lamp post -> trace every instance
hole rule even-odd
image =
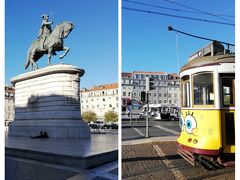
[[[135,93],[136,92],[132,91],[131,96],[131,104],[130,117],[130,125],[132,125],[132,115],[133,103],[132,104],[134,97],[135,99]]]

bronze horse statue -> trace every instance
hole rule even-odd
[[[63,54],[59,56],[61,60],[68,52],[69,52],[70,48],[63,45],[64,44],[63,39],[68,37],[69,33],[71,32],[74,27],[74,24],[70,22],[64,21],[56,26],[49,36],[46,39],[44,43],[44,49],[42,49],[40,40],[38,39],[33,42],[28,50],[27,59],[25,63],[25,68],[26,70],[30,64],[30,70],[34,70],[38,69],[38,65],[36,63],[44,54],[48,54],[48,65],[50,65],[51,61],[51,57],[52,55],[56,55],[56,51],[65,51],[64,54]]]

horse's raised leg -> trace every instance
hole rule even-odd
[[[48,50],[48,65],[52,64],[51,63],[51,61],[52,49],[54,48],[50,47]]]
[[[63,47],[63,50],[66,52],[58,57],[61,59],[65,56],[67,56],[65,55],[69,52],[70,48],[68,47]]]

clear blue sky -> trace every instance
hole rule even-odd
[[[117,82],[118,78],[118,38],[118,11],[118,0],[43,0],[39,1],[29,0],[7,0],[5,4],[5,79],[6,83],[10,83],[10,78],[25,72],[24,65],[26,59],[27,51],[30,46],[32,41],[37,38],[41,22],[41,15],[44,13],[48,13],[51,17],[51,9],[53,12],[53,17],[54,23],[52,27],[54,27],[63,20],[67,20],[72,22],[75,24],[75,28],[65,40],[65,45],[71,48],[70,52],[61,60],[57,57],[64,52],[58,52],[58,56],[52,57],[52,63],[56,64],[61,62],[75,65],[86,70],[86,72],[81,81],[81,87],[88,87],[101,84]],[[38,63],[40,67],[45,67],[47,63],[47,54]]]
[[[123,50],[122,59],[122,71],[129,72],[136,70],[155,71],[162,71],[170,73],[178,71],[177,64],[176,41],[176,32],[169,32],[167,28],[170,24],[173,28],[196,35],[231,43],[235,43],[235,26],[222,25],[176,18],[146,13],[130,11],[123,9],[122,14],[122,52]],[[234,16],[235,12],[234,11],[235,5],[233,0],[204,0],[200,1],[180,0],[175,0],[175,2],[180,3],[184,5],[193,7],[200,10],[213,13]],[[208,41],[200,40],[180,34],[178,34],[178,38],[180,67],[186,63],[189,56],[201,48],[209,43]],[[215,21],[228,22],[212,16],[200,14],[186,13],[167,10],[154,7],[149,7],[137,4],[130,3],[123,0],[122,5],[124,7],[128,7],[170,14],[175,15],[186,16],[194,18],[207,19]],[[142,0],[131,0],[134,1],[166,7],[191,11],[191,10],[163,0],[150,0],[146,1]],[[234,21],[234,18],[230,17],[223,17],[229,19]]]

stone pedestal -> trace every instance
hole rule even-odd
[[[9,136],[36,136],[40,134],[40,131],[47,133],[50,138],[85,138],[90,137],[90,131],[88,125],[81,119],[80,98],[79,90],[80,88],[80,77],[84,75],[84,70],[71,65],[58,64],[50,66],[34,71],[22,74],[11,79],[12,82],[15,86],[15,119],[11,124],[9,128]]]

